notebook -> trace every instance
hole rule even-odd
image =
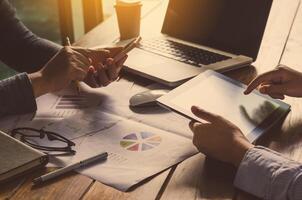
[[[45,154],[26,145],[12,137],[1,131],[0,132],[0,184],[8,181],[18,176],[25,175],[23,174],[39,167],[45,166],[48,162],[48,156]]]

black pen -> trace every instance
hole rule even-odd
[[[92,164],[94,162],[99,161],[103,161],[107,159],[108,155],[108,153],[107,152],[103,152],[103,153],[96,155],[81,161],[75,163],[62,168],[49,173],[34,179],[33,182],[34,185],[37,185],[49,180],[57,177],[73,170],[77,169],[86,165]]]

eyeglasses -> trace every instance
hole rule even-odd
[[[11,132],[11,136],[32,147],[36,149],[44,151],[44,153],[52,155],[63,155],[74,154],[76,153],[73,149],[72,151],[72,146],[75,146],[75,143],[64,137],[56,133],[48,131],[46,131],[42,129],[37,129],[26,127],[20,127],[22,128],[17,128],[12,130]]]

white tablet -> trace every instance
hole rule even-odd
[[[278,100],[273,99],[266,95],[262,95],[257,90],[248,95],[244,95],[243,93],[246,87],[245,85],[241,83],[216,72],[208,70],[165,95],[157,100],[160,105],[191,119],[202,122],[202,120],[196,117],[191,111],[191,106],[196,105],[203,109],[221,116],[227,119],[239,127],[248,139],[253,142],[276,122],[290,111],[290,105]]]

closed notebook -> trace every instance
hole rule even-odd
[[[48,161],[48,156],[45,154],[26,145],[1,131],[0,132],[0,183],[3,183],[32,170],[36,168],[41,167],[46,165]]]

